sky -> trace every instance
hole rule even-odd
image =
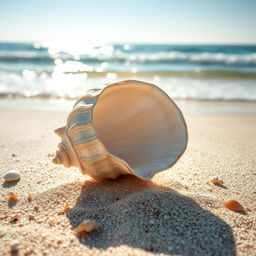
[[[80,41],[112,43],[178,43],[187,44],[191,43],[220,44],[256,44],[256,0],[127,0],[72,0],[0,0],[0,41]]]

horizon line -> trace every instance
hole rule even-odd
[[[243,45],[256,46],[256,42],[251,42],[253,43],[247,42],[215,42],[211,43],[207,42],[106,42],[104,43],[103,41],[103,44],[134,44],[141,45],[145,44],[152,45],[235,45]],[[36,40],[32,41],[28,40],[29,41],[23,40],[1,40],[0,38],[0,43],[34,43],[47,42],[51,42],[51,40]],[[52,42],[58,41],[56,40],[52,40]],[[80,41],[78,40],[73,40],[76,41]],[[79,40],[82,41],[86,41],[84,40]]]

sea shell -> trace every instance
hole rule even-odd
[[[84,220],[77,228],[73,230],[74,235],[75,234],[77,234],[81,233],[86,232],[88,233],[93,231],[97,229],[97,223],[95,221],[89,220]]]
[[[4,176],[4,180],[7,182],[10,182],[18,180],[21,178],[21,175],[19,171],[15,170],[9,170],[9,172],[8,170]]]
[[[13,192],[9,192],[8,195],[8,200],[11,201],[17,201],[18,199],[18,194]]]
[[[240,212],[244,212],[245,210],[245,209],[237,200],[231,199],[226,201],[225,200],[224,205],[225,207],[233,211]]]
[[[170,99],[168,95],[155,85],[143,82],[132,80],[128,80],[112,84],[102,89],[95,89],[91,90],[83,97],[76,102],[73,109],[68,117],[66,126],[56,129],[55,133],[61,137],[61,142],[59,148],[53,161],[56,164],[62,164],[67,167],[74,166],[78,167],[82,173],[87,174],[96,179],[116,178],[120,175],[131,174],[146,180],[151,179],[156,173],[167,169],[174,165],[186,149],[188,137],[186,124],[183,116],[181,112],[174,102]]]

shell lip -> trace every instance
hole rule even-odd
[[[188,139],[188,131],[186,122],[184,117],[181,111],[174,101],[169,97],[169,95],[160,88],[154,84],[136,80],[122,80],[124,81],[117,82],[109,85],[102,89],[96,98],[96,100],[95,104],[92,104],[91,109],[92,109],[91,114],[91,120],[93,120],[94,111],[93,111],[96,104],[97,104],[98,100],[104,92],[106,90],[112,87],[119,86],[123,86],[134,83],[150,86],[158,89],[162,91],[163,93],[171,102],[179,113],[180,115],[185,128],[185,133],[186,137],[184,149],[179,154],[177,158],[173,161],[166,167],[159,169],[156,170],[152,172],[148,175],[144,176],[139,175],[130,167],[129,163],[115,155],[110,152],[103,142],[101,142],[104,146],[109,156],[120,162],[125,166],[126,166],[132,175],[134,175],[143,180],[150,180],[153,176],[159,172],[166,170],[172,167],[179,160],[186,150],[187,149]],[[99,138],[98,134],[92,121],[91,124],[94,129],[97,138],[98,137]],[[75,102],[74,107],[81,101],[81,98]],[[78,160],[79,164],[80,166],[80,162]]]

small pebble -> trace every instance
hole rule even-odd
[[[9,172],[8,170],[4,176],[4,180],[7,182],[10,182],[19,180],[21,177],[21,175],[19,171],[15,170],[9,170]]]

